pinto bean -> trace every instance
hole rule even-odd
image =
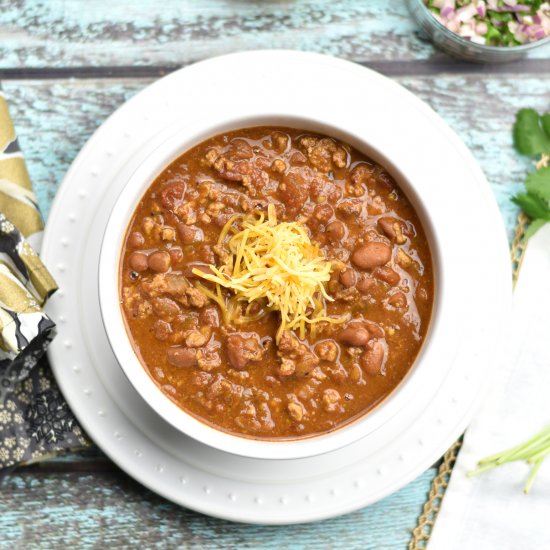
[[[153,324],[153,331],[155,336],[158,340],[163,341],[167,340],[172,333],[172,329],[171,324],[163,320],[159,319]]]
[[[307,161],[307,158],[302,153],[297,151],[298,152],[294,152],[290,158],[290,162],[292,166],[300,166],[304,165]]]
[[[387,344],[382,340],[378,340],[373,343],[371,347],[364,352],[361,358],[361,363],[364,370],[367,374],[373,376],[373,375],[384,374],[384,369],[387,356]]]
[[[199,315],[199,319],[201,324],[212,327],[219,327],[220,322],[219,321],[219,315],[217,309],[214,307],[208,307],[202,309]]]
[[[210,327],[204,327],[199,330],[195,329],[190,330],[186,335],[185,342],[188,347],[193,348],[199,348],[205,346],[209,340],[211,336],[211,331]]]
[[[397,222],[394,218],[385,217],[378,220],[378,224],[383,231],[390,239],[395,239],[396,235],[394,224]]]
[[[376,323],[370,320],[364,320],[362,322],[363,326],[365,326],[373,338],[379,339],[385,337],[385,333],[382,327]]]
[[[339,275],[339,279],[343,286],[349,288],[355,285],[357,278],[357,273],[352,269],[346,269],[341,271]]]
[[[171,257],[169,253],[165,251],[158,251],[151,254],[148,258],[148,264],[150,269],[158,273],[165,273],[170,268],[171,262]]]
[[[161,193],[161,198],[162,204],[165,209],[171,210],[182,201],[185,193],[186,187],[184,183],[180,182],[168,186],[163,189]]]
[[[395,239],[398,244],[402,244],[406,242],[405,231],[403,223],[400,221],[390,217],[385,217],[378,220],[378,224],[385,234],[391,239]]]
[[[141,232],[137,231],[133,231],[129,236],[127,241],[127,245],[130,247],[135,249],[143,246],[145,242],[145,239]]]
[[[403,308],[407,306],[407,300],[406,296],[403,292],[399,291],[390,296],[388,300],[388,303],[393,306],[397,308]]]
[[[354,264],[361,269],[370,269],[387,264],[391,258],[391,248],[387,243],[373,241],[357,247],[354,251],[351,258]]]
[[[310,182],[309,173],[306,168],[294,168],[284,175],[278,189],[280,197],[285,205],[287,214],[292,217],[296,216],[304,206],[308,198]]]
[[[171,260],[171,264],[177,264],[182,261],[183,257],[183,253],[180,247],[173,247],[168,250]]]
[[[148,258],[146,254],[139,252],[133,252],[129,257],[129,265],[132,270],[138,272],[142,272],[148,269]]]
[[[346,233],[346,228],[342,221],[334,220],[327,225],[325,230],[328,237],[331,242],[339,242],[345,237]]]
[[[187,368],[194,367],[198,365],[197,354],[197,350],[179,346],[177,347],[172,347],[168,348],[167,353],[167,358],[169,363],[175,367],[180,368]]]
[[[388,266],[383,266],[375,269],[373,273],[374,277],[387,283],[392,286],[396,286],[400,280],[400,275],[394,270]]]
[[[188,225],[184,223],[178,223],[177,228],[182,244],[191,244],[195,242],[199,242],[204,240],[204,234],[202,230],[196,226]]]
[[[343,343],[352,346],[363,346],[367,344],[370,338],[368,330],[363,326],[359,323],[354,323],[352,322],[345,328],[341,332],[338,339]]]
[[[373,278],[364,276],[357,282],[356,286],[357,290],[363,294],[368,294],[375,286],[375,282]]]
[[[180,308],[176,302],[170,298],[165,297],[157,297],[152,300],[153,309],[156,315],[162,318],[168,319],[172,319],[177,316],[180,312]]]
[[[248,160],[253,158],[254,154],[251,146],[246,140],[237,138],[231,141],[230,146],[228,153],[228,157],[233,161],[244,160]]]
[[[251,362],[260,361],[265,350],[262,345],[258,334],[254,332],[232,333],[227,338],[227,352],[229,360],[233,367],[239,370],[244,369]]]

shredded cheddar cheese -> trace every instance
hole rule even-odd
[[[230,257],[225,264],[219,267],[211,265],[212,275],[195,268],[192,273],[216,284],[216,294],[198,283],[197,287],[219,305],[225,322],[237,321],[238,302],[261,303],[270,311],[280,311],[281,321],[276,338],[278,342],[284,330],[299,329],[301,338],[305,337],[305,327],[319,322],[340,323],[346,319],[331,317],[326,314],[325,301],[334,301],[326,292],[324,284],[330,280],[331,263],[325,259],[318,246],[311,241],[303,226],[295,222],[277,222],[275,208],[271,203],[266,220],[263,213],[259,215],[235,216],[228,221],[221,232],[218,245],[226,247]],[[231,290],[234,296],[226,303],[222,296],[220,286]],[[261,314],[245,315],[240,321],[252,321],[261,318]],[[241,219],[238,229],[233,226]],[[246,313],[251,310],[247,306]]]

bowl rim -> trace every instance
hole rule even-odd
[[[115,202],[108,219],[102,241],[98,271],[98,291],[101,314],[110,345],[120,367],[140,396],[161,417],[181,432],[207,445],[228,453],[251,458],[268,459],[296,459],[319,455],[344,447],[374,432],[397,413],[404,402],[422,389],[421,366],[429,352],[436,333],[440,330],[443,279],[442,260],[442,249],[429,212],[414,185],[395,161],[388,158],[374,145],[353,132],[334,125],[333,121],[320,116],[313,118],[290,112],[284,114],[267,112],[236,116],[230,115],[224,119],[206,120],[186,126],[177,121],[165,132],[166,138],[146,155],[127,181]],[[139,359],[130,341],[122,311],[119,294],[119,266],[122,243],[131,217],[140,199],[159,174],[173,161],[194,146],[220,133],[255,126],[285,126],[328,135],[343,140],[385,167],[392,174],[418,214],[429,242],[434,274],[434,296],[430,321],[424,341],[415,360],[407,373],[392,392],[373,408],[333,430],[297,439],[285,439],[271,440],[250,438],[223,431],[202,421],[179,407],[161,390]]]
[[[519,45],[509,46],[499,46],[480,44],[467,40],[463,37],[449,29],[438,20],[426,5],[423,0],[408,0],[414,2],[423,7],[426,12],[431,18],[438,29],[455,38],[464,45],[469,47],[473,50],[477,50],[481,52],[489,52],[506,56],[506,51],[517,53],[526,52],[550,42],[550,35],[538,40]]]

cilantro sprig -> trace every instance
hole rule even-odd
[[[525,234],[526,239],[530,238],[541,227],[550,221],[550,113],[540,114],[533,109],[521,109],[516,115],[516,119],[513,130],[514,145],[518,152],[526,156],[538,158],[536,169],[527,175],[525,183],[525,192],[518,194],[512,198],[513,202],[520,206],[525,214],[532,220]],[[525,494],[529,492],[533,484],[538,471],[545,459],[550,456],[550,425],[530,439],[514,447],[487,457],[479,461],[477,469],[468,473],[468,478],[513,461],[525,461],[532,467],[524,489]]]
[[[514,145],[517,151],[522,154],[531,157],[538,157],[537,170],[528,174],[525,183],[525,192],[513,196],[512,201],[520,207],[532,221],[525,233],[525,239],[530,238],[541,227],[550,221],[550,113],[540,114],[533,109],[523,109],[517,112],[513,132]]]

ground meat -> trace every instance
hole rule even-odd
[[[300,376],[307,376],[319,363],[319,359],[315,353],[310,349],[307,343],[301,342],[293,332],[288,331],[284,331],[278,345],[278,355],[281,359],[280,375],[286,376],[288,371],[291,370],[293,374]]]
[[[337,211],[345,217],[352,217],[356,218],[360,216],[363,210],[363,204],[360,200],[352,199],[343,199],[337,206]]]
[[[305,411],[304,407],[301,403],[292,401],[287,405],[287,409],[291,417],[296,421],[301,421],[304,415]]]
[[[279,154],[285,152],[288,146],[290,140],[288,135],[277,131],[272,133],[271,139],[274,150]]]
[[[346,166],[347,160],[347,155],[344,149],[336,144],[334,140],[330,138],[318,138],[311,136],[306,136],[299,141],[306,153],[309,161],[311,165],[321,172],[326,173],[330,172],[334,168],[342,168]]]
[[[242,184],[247,190],[250,196],[255,196],[258,190],[264,187],[269,182],[269,178],[268,174],[257,166],[255,162],[248,160],[239,160],[235,161],[223,155],[215,156],[210,150],[207,154],[206,159],[210,166],[217,171],[222,178],[229,181]]]
[[[327,201],[334,205],[342,196],[342,190],[337,186],[334,183],[329,177],[323,174],[318,174],[312,173],[310,181],[310,195],[317,202]]]
[[[198,367],[204,371],[210,371],[221,366],[221,358],[218,352],[215,350],[207,348],[203,348],[198,350],[196,355],[197,359],[197,363]]]
[[[368,184],[373,181],[374,167],[373,165],[365,163],[358,163],[351,172],[349,180],[346,184],[346,190],[349,195],[358,197],[363,195],[367,189]]]
[[[230,144],[229,148],[226,154],[230,159],[234,161],[241,160],[249,160],[253,158],[254,154],[251,146],[246,140],[237,138],[232,140]]]
[[[338,356],[339,348],[335,341],[331,340],[325,340],[318,343],[315,347],[315,351],[319,358],[323,360],[331,362],[335,362]]]
[[[287,167],[285,162],[281,159],[275,159],[271,165],[271,170],[272,170],[277,173],[281,174],[285,172]]]
[[[127,312],[134,318],[140,318],[142,319],[149,316],[152,312],[152,306],[150,302],[144,298],[136,287],[127,287],[123,289],[123,304]]]
[[[285,205],[287,215],[292,216],[296,216],[304,206],[309,196],[309,175],[307,169],[294,168],[286,174],[278,188],[279,195],[281,200]]]
[[[323,406],[327,412],[332,412],[336,411],[341,408],[339,404],[341,397],[338,391],[334,389],[326,389],[323,393],[323,399],[322,397]]]

